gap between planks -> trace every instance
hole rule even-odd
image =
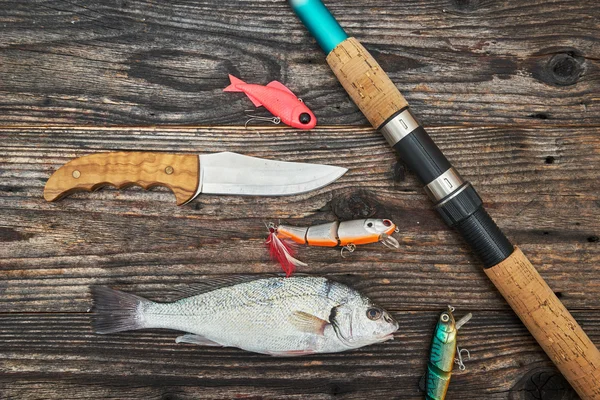
[[[284,125],[270,126],[259,126],[246,128],[242,125],[166,125],[138,125],[140,126],[129,125],[100,126],[90,125],[0,125],[0,131],[13,131],[27,130],[40,131],[44,130],[97,131],[138,131],[142,130],[149,131],[182,131],[215,130],[242,130],[250,132],[248,133],[259,131],[277,131],[288,130],[291,132],[297,132],[298,130]],[[493,124],[485,125],[468,123],[457,125],[430,125],[424,127],[427,129],[505,129],[511,126],[526,129],[550,129],[573,128],[600,129],[600,124],[558,124],[538,123],[531,121],[535,123],[525,125],[521,124]],[[372,131],[376,130],[369,125],[319,125],[314,129],[325,130],[360,130]]]

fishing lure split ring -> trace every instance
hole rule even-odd
[[[298,227],[286,225],[277,226],[272,223],[267,224],[269,235],[266,241],[272,259],[278,261],[287,276],[291,275],[298,266],[306,266],[306,264],[294,258],[295,251],[294,244],[300,244],[322,247],[341,247],[341,256],[345,258],[345,252],[353,253],[358,245],[380,242],[387,247],[394,249],[399,248],[399,242],[391,235],[399,231],[396,225],[389,219],[362,219],[341,222],[337,221],[309,227]]]

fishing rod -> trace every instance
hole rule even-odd
[[[482,200],[472,185],[464,180],[439,149],[413,115],[406,100],[370,53],[354,37],[349,37],[320,0],[289,0],[290,5],[325,53],[327,62],[342,85],[375,129],[379,130],[394,149],[425,186],[425,191],[444,221],[460,233],[483,263],[485,272],[530,332],[573,387],[583,399],[600,399],[600,352],[518,247],[514,246],[503,233],[484,209]]]

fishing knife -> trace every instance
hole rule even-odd
[[[318,164],[276,161],[247,156],[229,152],[197,155],[189,154],[172,154],[153,152],[112,152],[88,155],[70,161],[53,173],[47,182],[44,191],[44,197],[48,202],[56,201],[77,191],[93,191],[107,185],[111,185],[120,188],[136,185],[146,189],[156,186],[166,186],[175,194],[177,205],[183,205],[193,200],[201,193],[227,195],[270,196],[296,195],[321,188],[340,178],[347,170],[341,167]]]

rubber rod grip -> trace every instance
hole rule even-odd
[[[454,228],[461,234],[465,241],[469,244],[473,251],[482,261],[485,269],[491,267],[499,263],[509,257],[513,251],[513,246],[508,239],[481,205],[476,210],[467,217],[454,225]]]
[[[485,270],[488,277],[492,281],[520,319],[583,400],[600,399],[600,352],[536,270],[520,249],[515,248],[513,254],[501,263]]]

